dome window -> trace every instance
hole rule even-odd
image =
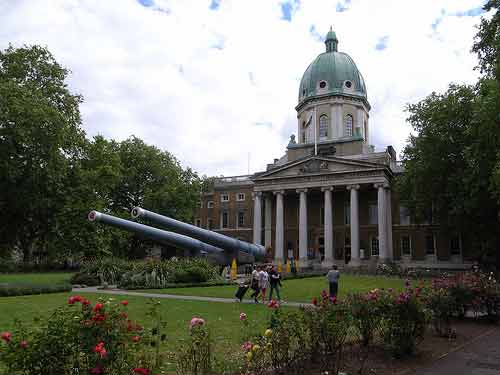
[[[327,82],[325,81],[320,81],[319,86],[321,89],[325,89],[327,86]]]
[[[352,82],[348,80],[346,82],[345,80],[345,84],[344,82],[346,88],[351,89],[352,87]]]

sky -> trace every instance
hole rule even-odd
[[[324,38],[331,25],[339,40],[339,49],[352,57],[365,80],[370,104],[370,142],[379,151],[391,144],[400,154],[412,129],[406,120],[405,105],[418,102],[433,92],[444,92],[450,83],[473,83],[478,77],[476,56],[470,52],[477,25],[484,14],[482,0],[178,0],[0,0],[0,50],[10,45],[39,44],[48,47],[59,63],[72,71],[68,81],[71,91],[84,96],[82,107],[83,126],[89,138],[98,134],[121,141],[134,135],[176,156],[184,166],[206,175],[241,175],[266,169],[266,165],[284,154],[291,134],[297,134],[296,110],[300,79],[307,66],[325,49]]]

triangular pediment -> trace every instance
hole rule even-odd
[[[273,169],[262,174],[257,177],[256,180],[271,178],[290,177],[314,174],[327,174],[334,173],[357,172],[365,170],[368,171],[376,169],[384,168],[385,166],[376,163],[335,157],[330,157],[310,156],[304,159],[290,162],[280,167]]]

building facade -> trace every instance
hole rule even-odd
[[[408,267],[445,268],[468,268],[467,239],[459,233],[444,233],[438,223],[434,222],[431,213],[425,222],[416,223],[394,189],[394,178],[403,171],[396,159],[396,152],[390,145],[383,152],[375,152],[369,141],[370,129],[369,118],[370,106],[363,78],[350,56],[338,50],[338,39],[331,29],[325,39],[326,51],[317,56],[304,72],[299,89],[297,112],[297,137],[292,135],[284,156],[267,165],[266,170],[249,175],[215,179],[213,191],[203,194],[195,219],[196,225],[247,241],[264,245],[276,263],[283,263],[292,258],[299,261],[300,267],[329,267],[334,263],[340,266],[373,266],[381,262],[399,262]]]

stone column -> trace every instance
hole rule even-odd
[[[308,251],[308,234],[307,211],[307,189],[299,189],[295,191],[300,194],[299,211],[299,256],[300,268],[309,266],[307,255]]]
[[[386,184],[380,183],[373,186],[378,189],[378,193],[377,197],[378,199],[377,203],[378,219],[378,229],[379,251],[379,261],[384,262],[388,261],[387,236],[387,226],[386,199],[386,194],[385,190]]]
[[[253,192],[254,204],[254,213],[253,220],[254,218],[253,227],[253,243],[260,245],[262,244],[261,238],[262,236],[261,229],[262,231],[262,206],[261,202],[262,192]]]
[[[276,195],[276,229],[275,252],[275,262],[283,264],[284,256],[283,257],[284,251],[284,212],[283,199],[284,191],[277,191],[273,193]]]
[[[324,254],[325,256],[322,265],[323,268],[331,268],[334,262],[334,254],[333,231],[333,226],[332,203],[332,187],[321,188],[324,193]]]
[[[272,246],[272,196],[268,194],[266,194],[265,199],[265,224],[264,222],[265,230],[265,236],[264,243],[266,248],[268,248]]]
[[[387,223],[387,241],[388,257],[390,261],[394,260],[393,246],[392,229],[392,208],[391,191],[390,187],[386,189],[386,193]]]
[[[359,208],[358,195],[359,185],[351,185],[346,187],[350,192],[350,224],[351,246],[351,260],[349,264],[350,267],[357,267],[361,265],[360,258],[359,217]]]

